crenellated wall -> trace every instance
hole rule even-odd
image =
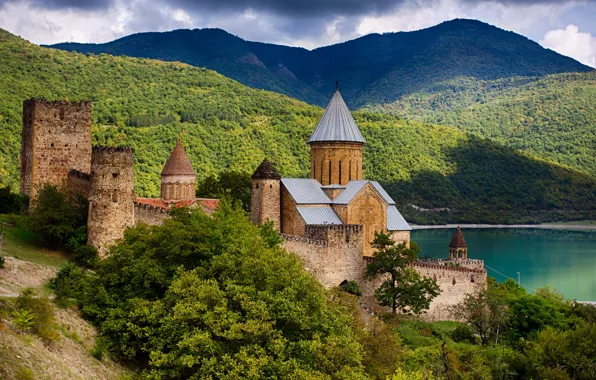
[[[165,219],[169,218],[169,214],[167,209],[160,207],[150,205],[136,202],[134,204],[134,212],[135,224],[138,224],[140,222],[145,223],[151,225],[161,225]]]

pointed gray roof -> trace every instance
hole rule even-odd
[[[336,90],[323,115],[313,133],[307,143],[319,142],[340,141],[349,142],[366,143],[356,123],[342,97],[338,89]]]

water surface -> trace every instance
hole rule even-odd
[[[488,275],[495,278],[500,282],[506,279],[503,275],[517,280],[517,272],[521,273],[521,283],[531,290],[548,285],[556,289],[569,298],[584,301],[596,301],[596,231],[580,231],[529,229],[462,229],[468,248],[468,257],[472,259],[483,259],[487,267]],[[421,249],[420,257],[429,256],[435,258],[448,257],[448,245],[454,233],[455,229],[434,229],[430,230],[412,230],[412,240],[418,243]]]

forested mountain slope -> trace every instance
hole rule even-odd
[[[251,172],[265,156],[274,161],[284,176],[304,176],[308,174],[309,157],[306,142],[323,110],[275,93],[251,89],[214,72],[182,64],[105,55],[89,56],[36,46],[0,30],[0,182],[17,190],[22,101],[30,97],[93,101],[93,130],[95,143],[130,146],[135,149],[135,177],[137,194],[147,196],[158,196],[159,174],[178,136],[182,135],[187,151],[200,179],[224,169]],[[440,221],[457,219],[463,221],[509,221],[596,217],[596,179],[588,174],[559,167],[494,143],[467,135],[454,128],[401,120],[391,115],[356,111],[355,116],[367,141],[365,149],[365,176],[382,181],[411,221],[424,221],[423,217],[412,214],[407,204],[429,207],[448,207],[456,210],[446,215],[434,215],[429,218]]]
[[[420,31],[379,34],[372,34],[350,41],[309,51],[305,49],[247,41],[218,29],[179,30],[162,33],[140,33],[102,44],[61,43],[52,47],[86,53],[104,53],[182,62],[215,70],[246,85],[274,91],[321,106],[325,105],[327,95],[337,79],[341,82],[344,98],[351,107],[394,102],[402,96],[426,89],[438,81],[443,81],[462,76],[488,80],[518,76],[538,76],[566,72],[586,72],[592,69],[572,59],[551,51],[524,37],[475,20],[456,19]]]

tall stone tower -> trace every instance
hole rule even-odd
[[[30,99],[23,102],[23,121],[21,151],[21,175],[20,192],[29,196],[31,201],[35,201],[38,192],[43,185],[48,184],[63,188],[66,184],[70,169],[89,174],[91,163],[91,101],[73,103],[62,101],[50,102],[43,99]]]
[[[311,149],[311,178],[315,179],[323,185],[346,185],[349,181],[362,179],[362,150],[365,141],[338,89],[337,88],[323,115],[308,142]]]
[[[273,221],[275,229],[278,231],[280,230],[281,204],[280,192],[281,178],[271,162],[265,159],[255,171],[252,177],[252,187],[251,210],[250,218],[252,223],[256,225],[260,225],[269,220]]]
[[[133,161],[133,151],[129,148],[118,148],[96,147],[92,151],[91,174],[91,194],[88,219],[88,244],[97,248],[101,257],[105,257],[108,247],[117,240],[123,237],[124,230],[128,227],[134,225],[134,203],[135,199],[134,188]]]
[[[456,259],[456,260],[460,259],[467,260],[468,254],[468,247],[463,235],[459,226],[458,226],[454,235],[449,245],[449,259],[452,260]]]
[[[177,143],[169,158],[164,166],[161,175],[161,199],[168,201],[173,201],[187,199],[196,199],[196,174],[179,138]]]

